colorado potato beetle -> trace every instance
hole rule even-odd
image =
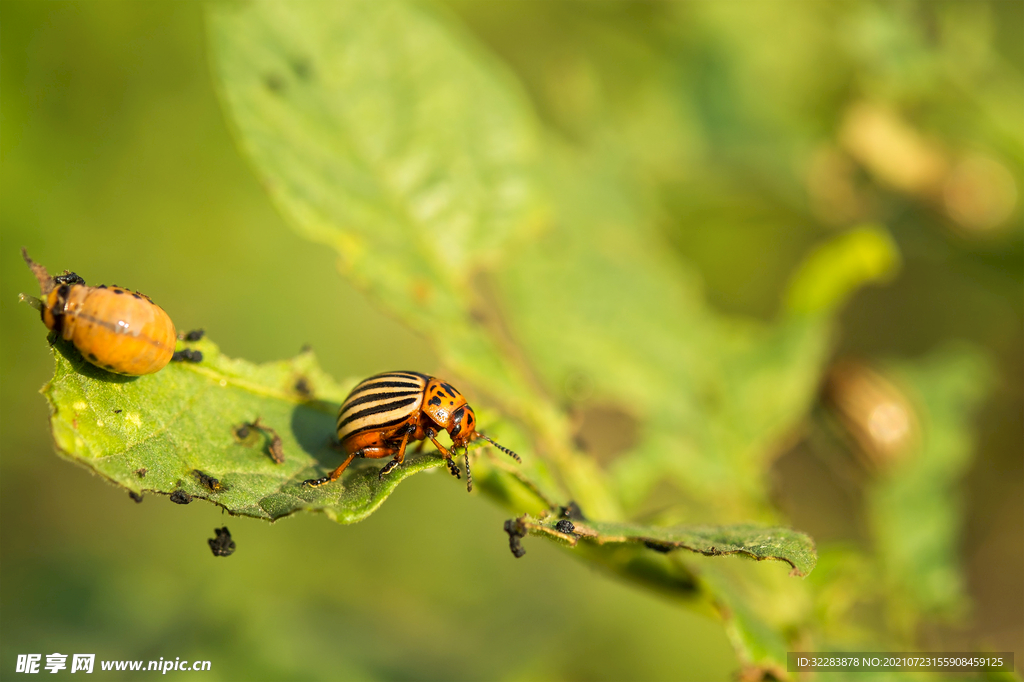
[[[32,304],[40,310],[44,325],[72,343],[91,364],[117,374],[136,376],[158,372],[172,359],[176,340],[176,330],[169,316],[147,296],[115,286],[88,287],[82,278],[71,271],[51,278],[43,266],[32,261],[23,248],[22,255],[40,283],[43,299]]]
[[[379,480],[403,463],[406,448],[410,442],[430,440],[441,454],[453,476],[461,478],[458,468],[453,460],[453,452],[462,447],[464,451],[468,490],[473,490],[467,446],[472,440],[483,439],[521,463],[518,455],[476,430],[476,418],[473,410],[459,391],[441,379],[413,371],[393,371],[375,375],[363,381],[354,388],[341,406],[336,425],[339,447],[348,458],[328,476],[304,481],[304,485],[319,486],[336,480],[355,457],[372,458],[394,457],[378,473]],[[447,431],[453,443],[451,451],[439,443],[435,436],[442,430]]]

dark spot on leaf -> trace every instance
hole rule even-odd
[[[193,342],[201,340],[205,334],[205,331],[202,329],[198,329],[187,332],[184,337],[185,341]]]
[[[570,519],[578,522],[582,522],[586,520],[585,516],[575,501],[570,501],[567,506],[560,507],[561,516],[567,519]]]
[[[237,439],[244,445],[251,446],[255,444],[249,437],[253,429],[257,430],[266,436],[268,440],[267,447],[267,452],[276,463],[282,464],[285,460],[282,440],[274,429],[266,425],[262,421],[258,416],[256,420],[250,423],[245,423],[235,428],[234,433]]]
[[[220,528],[215,528],[216,537],[208,539],[209,545],[214,556],[229,556],[235,552],[236,544],[232,539],[227,526]]]
[[[527,531],[525,526],[520,519],[509,519],[504,524],[504,530],[509,536],[509,542],[510,550],[516,558],[520,558],[525,554],[525,550],[522,546],[520,540],[527,535]]]
[[[173,362],[181,362],[200,363],[203,359],[203,355],[201,351],[189,349],[183,349],[185,350],[178,351],[173,354],[171,360]]]
[[[124,410],[120,409],[117,409],[113,411],[116,414],[118,414],[122,412]]]
[[[192,496],[185,492],[181,490],[177,490],[170,495],[170,499],[173,503],[184,505],[189,504],[192,500]]]
[[[135,473],[140,478],[145,478],[148,472],[148,469],[144,467],[137,469]]]
[[[575,529],[574,524],[570,521],[566,519],[562,519],[557,522],[555,526],[556,530],[563,533],[573,533]]]
[[[129,497],[135,502],[140,504],[143,500],[143,495],[134,491],[129,491]]]
[[[313,392],[310,386],[308,379],[301,375],[294,383],[294,391],[307,400],[313,396]]]
[[[300,353],[308,353],[313,351],[311,344],[308,344],[308,343],[303,345],[300,349]]]
[[[276,463],[281,464],[285,461],[282,442],[281,438],[276,433],[273,433],[271,441],[268,447],[268,451],[272,458]]]
[[[311,65],[307,59],[299,58],[292,61],[291,66],[293,73],[301,80],[306,81],[310,80],[313,74]]]
[[[268,74],[264,76],[264,84],[267,89],[275,94],[279,94],[283,92],[285,88],[285,82],[281,77],[274,74]]]
[[[644,540],[644,545],[648,548],[661,553],[668,553],[676,548],[671,545],[648,540]]]
[[[218,492],[224,490],[225,488],[219,480],[195,468],[192,473],[195,475],[201,485],[214,492]]]

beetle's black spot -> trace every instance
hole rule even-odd
[[[429,405],[440,406],[442,401],[439,397],[435,395],[435,396],[431,398],[428,402]]]
[[[185,505],[189,504],[192,500],[192,496],[185,492],[181,490],[177,490],[170,495],[170,500],[177,504]]]
[[[125,290],[119,288],[115,288],[111,290],[116,294],[120,295],[125,293]]]
[[[279,94],[283,92],[285,88],[285,82],[281,77],[274,74],[268,74],[264,76],[264,84],[267,89],[275,94]]]
[[[98,358],[97,357],[94,353],[90,352],[87,356],[89,360],[93,361],[91,362],[96,362]]]
[[[97,289],[107,289],[107,285],[103,284],[96,286]]]
[[[216,537],[207,540],[214,556],[229,556],[236,550],[236,544],[232,539],[227,526],[220,528],[215,528]]]
[[[140,300],[143,298],[139,293],[134,293],[132,294],[133,298]]]
[[[202,329],[198,329],[187,332],[184,337],[185,341],[193,342],[198,341],[204,337],[205,331]]]
[[[103,368],[109,371],[114,371],[114,366],[109,364],[105,364],[104,363]]]
[[[134,491],[129,491],[129,497],[137,503],[141,503],[143,500],[143,495]]]
[[[562,519],[557,522],[555,526],[556,530],[563,533],[573,533],[575,529],[574,524],[570,521],[566,519]]]

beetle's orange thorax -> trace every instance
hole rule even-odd
[[[435,423],[448,432],[455,446],[462,447],[475,437],[475,415],[462,394],[448,383],[436,378],[432,378],[425,389],[422,411]]]

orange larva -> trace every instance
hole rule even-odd
[[[115,286],[86,286],[84,280],[72,272],[50,278],[44,267],[33,262],[23,248],[23,256],[39,280],[44,300],[40,302],[42,318],[45,325],[73,344],[88,362],[105,370],[119,374],[135,376],[154,373],[166,366],[174,353],[176,329],[166,312],[145,295]]]

